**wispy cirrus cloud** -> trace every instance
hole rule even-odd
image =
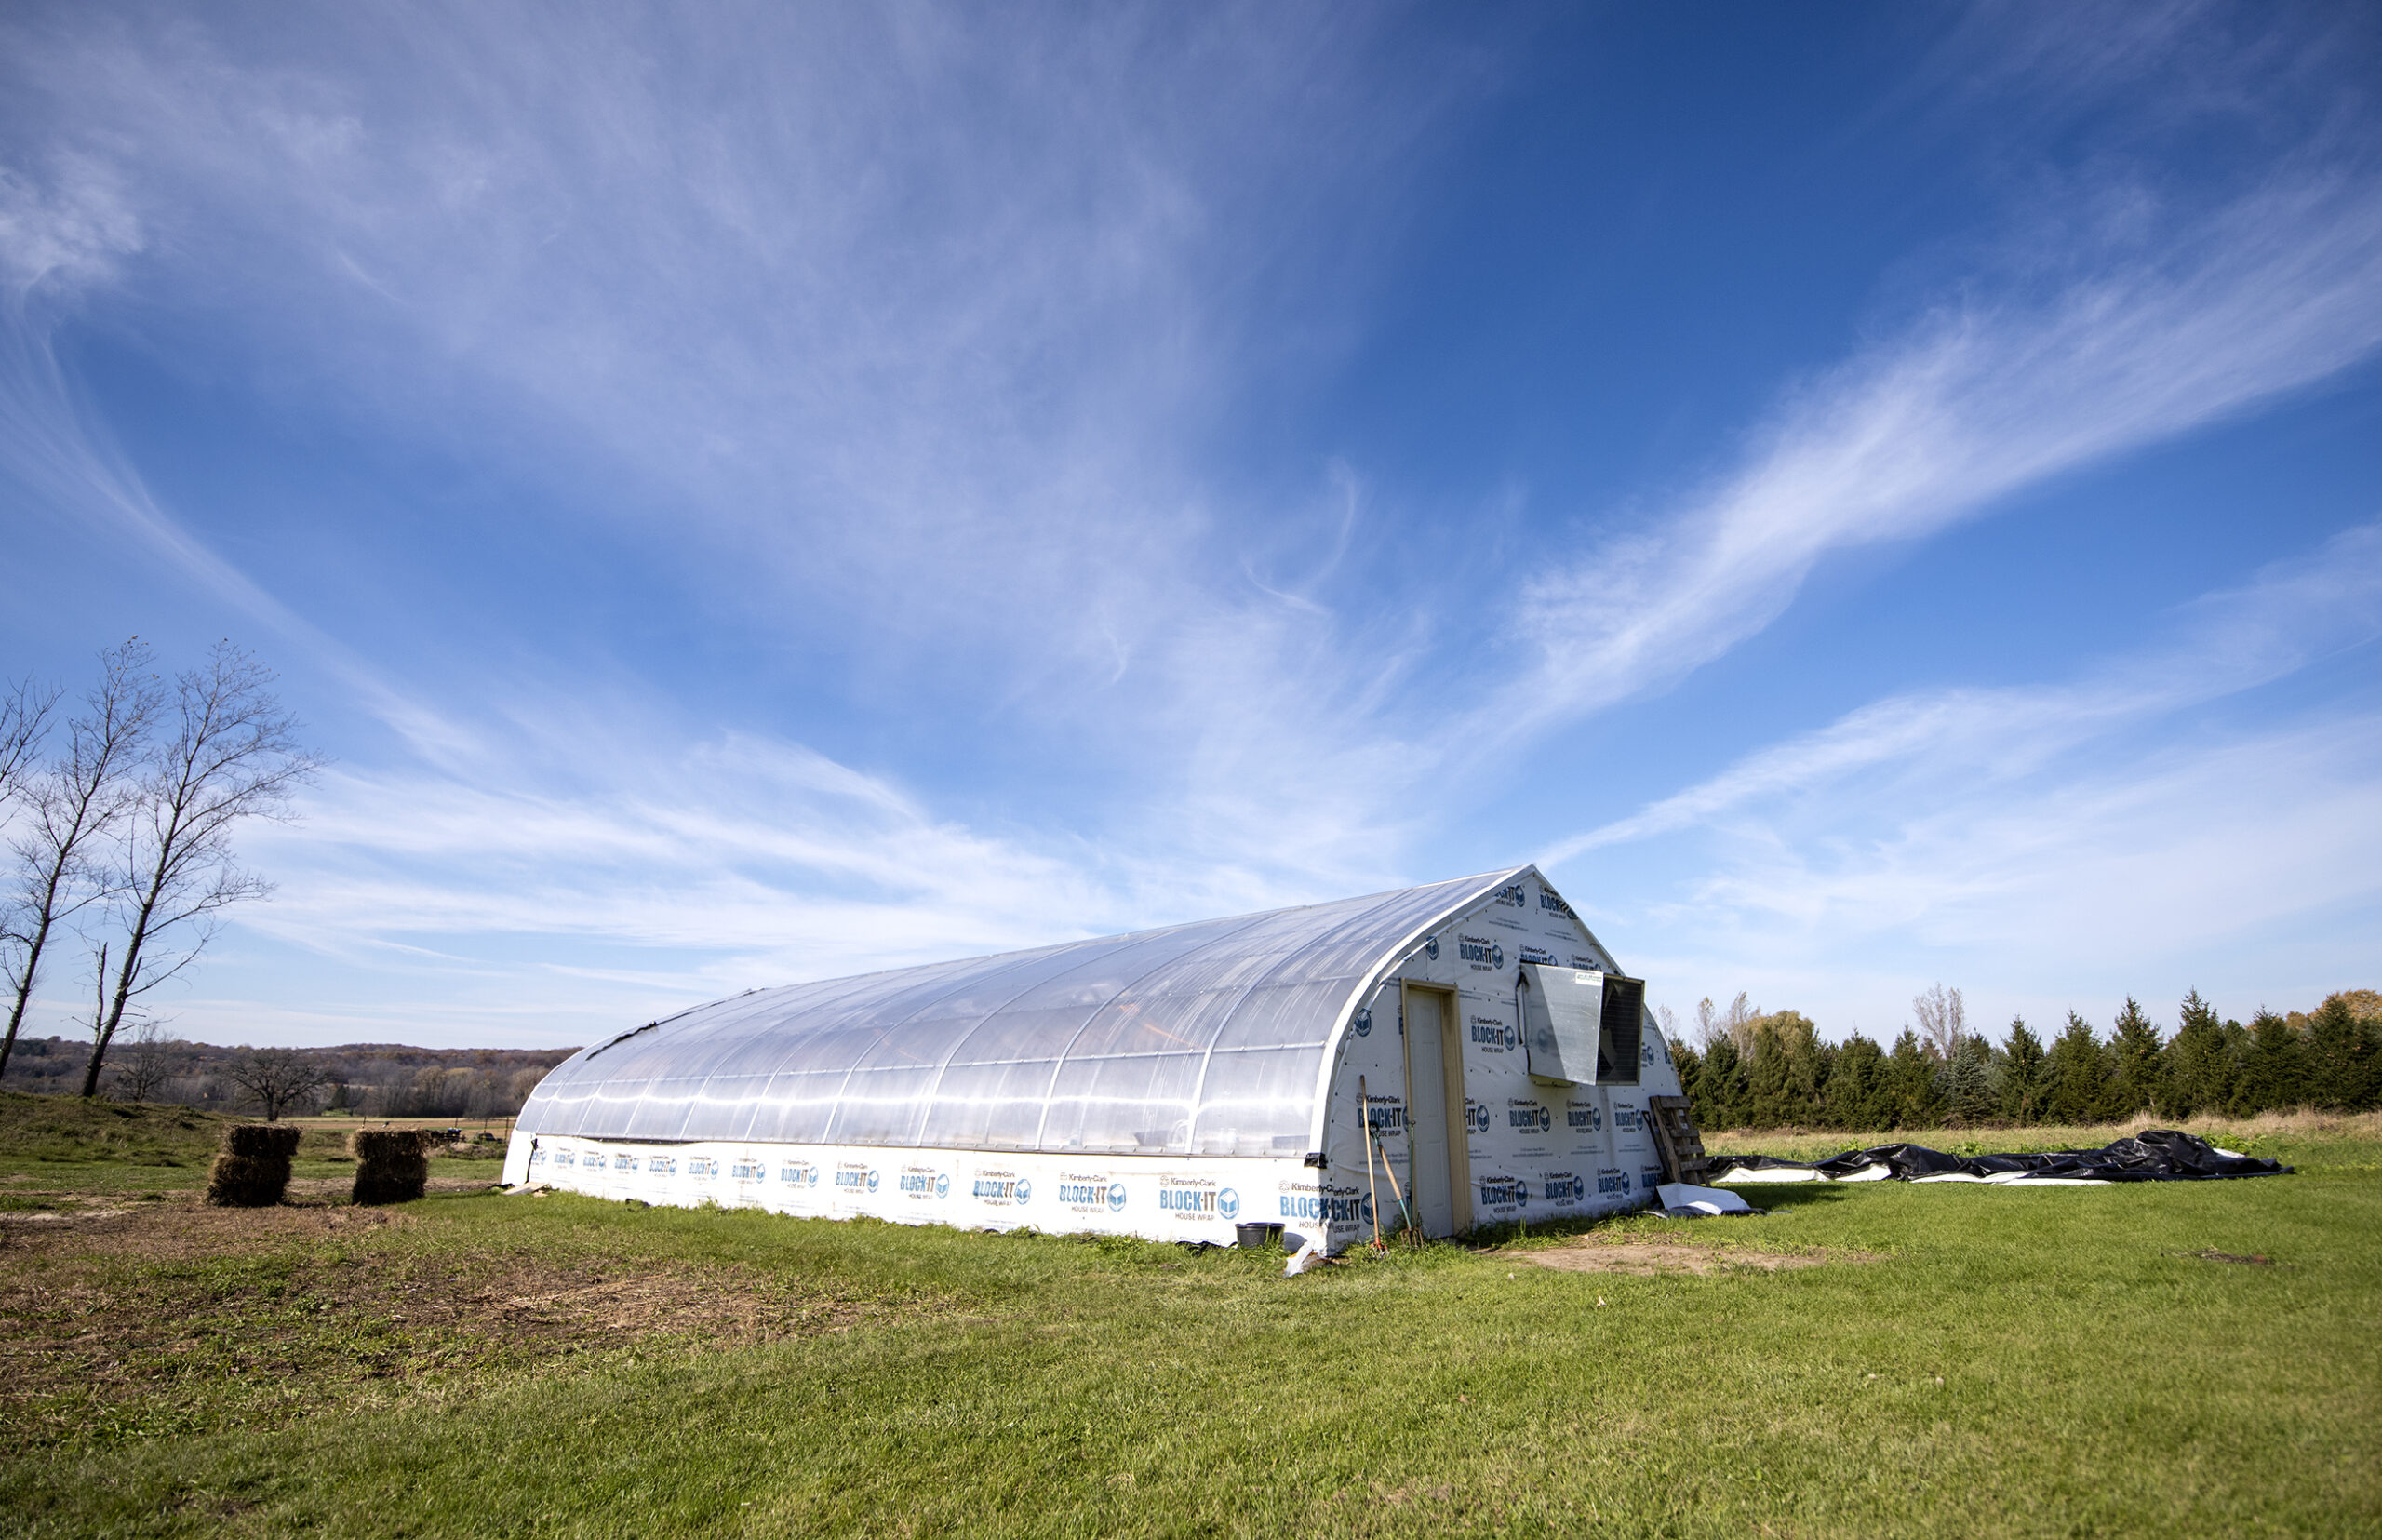
[[[1823,728],[1749,756],[1713,776],[1622,819],[1555,843],[1539,859],[1554,864],[1588,851],[1710,824],[1748,807],[1817,793],[1853,778],[1895,766],[1927,776],[1939,791],[1946,779],[2009,781],[2043,770],[2080,745],[2110,733],[2286,677],[2318,660],[2382,637],[2382,524],[2345,530],[2310,556],[2273,564],[2240,588],[2203,596],[2173,616],[2174,638],[2155,649],[2106,663],[2074,682],[2035,687],[1954,688],[1899,695],[1859,709]]]
[[[1932,311],[1787,394],[1744,464],[1652,529],[1531,584],[1519,629],[1535,662],[1496,715],[1526,730],[1664,688],[1768,627],[1830,553],[1925,537],[2059,475],[2168,439],[2334,377],[2382,349],[2382,183],[2354,168],[2315,171],[2210,212],[2157,219],[2135,242],[2154,248],[2093,263],[2045,296],[1976,294]]]

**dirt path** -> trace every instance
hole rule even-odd
[[[1591,1234],[1557,1247],[1499,1253],[1505,1258],[1555,1270],[1643,1275],[1685,1273],[1698,1275],[1735,1272],[1773,1272],[1841,1264],[1857,1264],[1880,1260],[1872,1253],[1846,1250],[1795,1252],[1767,1252],[1687,1239],[1604,1238]]]

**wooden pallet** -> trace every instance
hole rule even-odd
[[[1658,1095],[1648,1098],[1649,1118],[1667,1181],[1701,1184],[1716,1162],[1706,1152],[1699,1132],[1693,1121],[1691,1101],[1689,1097]]]

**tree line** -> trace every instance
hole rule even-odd
[[[62,690],[28,678],[0,696],[0,832],[7,842],[0,879],[0,972],[7,984],[7,1022],[0,1037],[0,1075],[5,1075],[44,978],[81,972],[88,1038],[76,1090],[86,1098],[99,1095],[110,1051],[122,1035],[144,1031],[154,992],[198,961],[227,908],[269,894],[272,886],[236,862],[232,838],[243,823],[291,817],[293,795],[323,761],[299,743],[297,724],[274,695],[272,671],[230,642],[220,643],[199,666],[165,677],[147,645],[136,637],[100,653],[99,676],[72,713],[61,716]]]
[[[2371,1110],[2382,1105],[2382,993],[2356,989],[2331,994],[2313,1012],[2259,1011],[2249,1024],[2220,1017],[2194,990],[2181,1002],[2175,1030],[2169,1035],[2129,996],[2105,1037],[2073,1010],[2058,1031],[2040,1035],[2021,1017],[2013,1020],[2000,1042],[1968,1029],[1960,991],[1937,986],[1913,1002],[1917,1025],[1906,1026],[1889,1048],[1856,1032],[1840,1044],[1822,1041],[1813,1022],[1795,1010],[1760,1013],[1742,995],[1725,1011],[1702,1002],[1695,1045],[1673,1039],[1673,1051],[1699,1128],[1794,1127],[1854,1131],[2098,1123],[2146,1116],[2173,1121],[2198,1115],[2241,1117],[2276,1109]]]
[[[544,1075],[577,1050],[440,1050],[392,1044],[360,1044],[305,1049],[228,1047],[174,1039],[150,1029],[123,1041],[112,1056],[102,1092],[122,1101],[182,1105],[221,1112],[255,1111],[269,1117],[337,1111],[369,1118],[433,1117],[461,1118],[513,1116]],[[73,1094],[78,1090],[87,1057],[87,1043],[53,1036],[20,1040],[0,1084],[16,1091]]]

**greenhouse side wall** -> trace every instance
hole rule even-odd
[[[1153,1240],[1232,1242],[1236,1222],[1272,1221],[1302,1239],[1319,1234],[1324,1174],[1297,1158],[1078,1155],[741,1143],[661,1144],[541,1136],[517,1145],[508,1159],[505,1178],[612,1199],[686,1207],[754,1208],[802,1217],[870,1217],[895,1223],[949,1225],[964,1228],[1138,1235]],[[1358,1216],[1349,1214],[1342,1226],[1352,1236]]]

